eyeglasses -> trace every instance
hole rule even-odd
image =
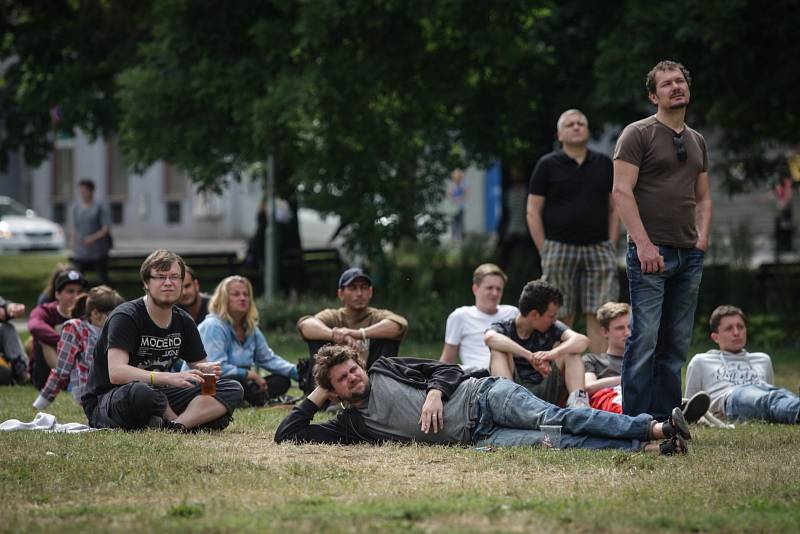
[[[674,145],[676,149],[676,154],[678,161],[683,162],[687,161],[687,153],[682,136],[675,134],[672,139]]]
[[[182,280],[182,277],[178,274],[171,274],[167,275],[150,275],[150,279],[155,281],[158,283],[163,283],[168,280],[174,282],[178,282]]]

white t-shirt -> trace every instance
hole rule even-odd
[[[482,312],[475,306],[462,306],[453,311],[448,317],[446,326],[445,343],[459,347],[459,355],[463,366],[483,368],[489,369],[490,359],[490,352],[484,341],[484,333],[493,323],[513,319],[518,315],[519,311],[515,306],[500,304],[495,314],[491,315]]]

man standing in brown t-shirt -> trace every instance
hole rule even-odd
[[[708,158],[704,137],[683,122],[690,99],[690,75],[683,65],[670,61],[660,61],[648,74],[646,83],[650,101],[658,107],[655,115],[628,125],[623,131],[615,147],[613,196],[628,233],[627,269],[632,309],[631,334],[624,353],[622,375],[623,413],[630,415],[650,413],[657,418],[667,417],[673,408],[681,404],[681,368],[686,358],[691,337],[704,254],[708,245],[712,206],[709,189]]]
[[[373,293],[372,280],[361,268],[353,267],[343,272],[339,280],[337,295],[344,307],[336,309],[325,309],[312,316],[301,317],[297,322],[298,329],[306,341],[321,341],[350,346],[358,350],[368,368],[379,355],[396,355],[397,345],[407,332],[408,324],[405,318],[388,310],[373,308],[369,306]],[[380,345],[386,340],[397,341],[393,344],[386,344],[385,350]]]

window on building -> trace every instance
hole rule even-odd
[[[107,148],[107,170],[108,198],[111,203],[116,201],[124,203],[127,200],[129,192],[129,180],[130,172],[125,163],[123,154],[120,149],[118,136],[115,134],[106,138]]]
[[[180,224],[181,220],[181,202],[177,201],[168,201],[166,204],[166,222],[169,224]]]
[[[173,165],[167,164],[164,167],[164,192],[166,215],[166,220],[168,224],[180,224],[182,217],[181,209],[182,203],[187,194],[189,178],[185,171]]]

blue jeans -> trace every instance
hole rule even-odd
[[[737,385],[730,394],[725,404],[725,414],[728,419],[759,419],[777,423],[798,424],[800,415],[800,398],[789,391],[785,389],[763,384]]]
[[[478,445],[519,446],[540,445],[544,435],[539,429],[541,425],[562,425],[560,448],[619,449],[638,452],[649,438],[652,419],[647,413],[633,417],[587,408],[573,409],[561,408],[540,399],[531,393],[526,388],[505,378],[487,378],[478,395],[478,420],[471,439]]]
[[[681,404],[681,369],[686,359],[692,334],[698,292],[702,275],[704,252],[695,248],[679,248],[659,245],[660,254],[664,257],[665,269],[662,273],[642,274],[636,247],[631,241],[627,253],[627,270],[629,281],[631,309],[631,335],[626,343],[622,369],[622,387],[623,413],[630,415],[648,413],[658,420],[667,419],[673,408]]]

